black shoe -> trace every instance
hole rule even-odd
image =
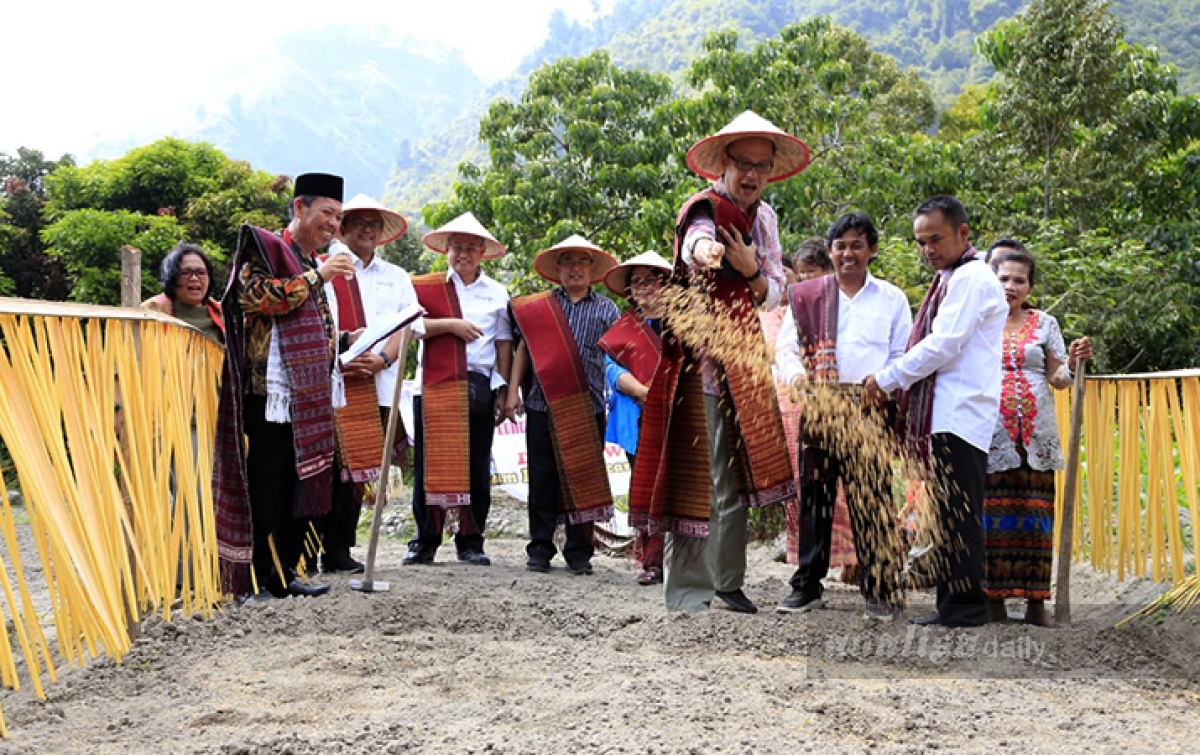
[[[266,589],[264,589],[254,594],[243,596],[237,600],[237,604],[244,606],[252,606],[261,605],[278,599],[273,593]]]
[[[744,593],[740,588],[738,590],[727,592],[716,591],[715,595],[723,601],[730,610],[741,613],[753,614],[758,612],[757,607]]]
[[[490,566],[491,562],[489,557],[481,551],[470,550],[459,553],[457,559],[461,563],[468,563],[481,566]]]
[[[525,567],[527,571],[539,573],[548,573],[550,570],[550,564],[548,559],[532,557],[529,557]]]
[[[791,594],[779,603],[776,609],[777,613],[802,613],[816,609],[823,608],[825,604],[820,594],[808,594],[794,589]]]
[[[986,620],[978,623],[964,622],[944,619],[938,614],[921,617],[913,617],[908,619],[908,623],[918,626],[938,626],[950,628],[975,627],[982,626],[987,623]]]
[[[321,564],[321,572],[327,574],[339,573],[360,574],[365,572],[365,565],[355,559],[347,553],[334,555],[328,554],[322,557]]]
[[[289,596],[296,597],[315,597],[324,595],[330,591],[331,585],[326,584],[322,585],[307,585],[302,583],[297,580],[294,580],[287,585],[287,592]]]
[[[568,570],[572,575],[581,576],[593,575],[594,573],[593,567],[589,560],[575,565],[568,564]]]
[[[412,565],[428,565],[434,563],[434,551],[418,546],[410,545],[408,550],[402,560],[402,564],[407,566]]]

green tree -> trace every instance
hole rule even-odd
[[[65,299],[70,291],[70,284],[65,270],[58,261],[47,255],[40,234],[44,226],[42,210],[46,200],[45,178],[59,167],[73,165],[73,160],[68,154],[57,161],[48,160],[37,150],[19,148],[15,157],[0,153],[0,293],[24,298]]]
[[[1109,0],[1034,0],[1022,14],[979,36],[978,50],[998,72],[993,117],[1000,133],[1039,160],[1042,176],[1042,218],[1051,219],[1057,189],[1064,182],[1060,165],[1070,160],[1076,145],[1077,127],[1108,121],[1115,115],[1123,97],[1117,82],[1124,62],[1121,49],[1123,31],[1119,20],[1111,13]]]
[[[670,79],[662,75],[622,70],[611,63],[607,52],[599,51],[585,57],[559,60],[534,72],[520,101],[498,100],[480,123],[480,138],[487,143],[489,166],[462,163],[451,201],[425,207],[424,221],[434,228],[469,209],[509,248],[509,254],[500,261],[514,293],[527,292],[536,286],[531,264],[534,254],[577,232],[623,259],[649,248],[662,251],[669,245],[671,220],[682,171],[679,148],[658,116],[658,108],[671,99]]]
[[[291,179],[252,169],[247,163],[231,160],[211,145],[166,138],[110,161],[97,161],[85,166],[63,165],[46,177],[47,200],[42,214],[48,225],[41,234],[50,256],[59,261],[75,282],[70,298],[95,303],[119,303],[120,248],[127,243],[142,250],[143,291],[153,292],[160,288],[155,277],[164,254],[182,239],[201,245],[220,266],[234,247],[239,226],[246,222],[272,229],[284,226]]]

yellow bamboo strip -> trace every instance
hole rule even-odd
[[[1159,456],[1157,473],[1161,476],[1163,517],[1166,530],[1166,541],[1170,574],[1172,583],[1182,582],[1185,576],[1183,539],[1179,517],[1178,493],[1174,447],[1172,440],[1172,419],[1175,414],[1172,404],[1177,402],[1177,388],[1175,379],[1151,380],[1151,388],[1155,411],[1155,431],[1158,436]]]
[[[1192,548],[1195,555],[1198,545],[1196,533],[1200,525],[1200,466],[1200,377],[1181,379],[1182,404],[1181,409],[1182,429],[1176,432],[1180,451],[1180,464],[1185,490],[1188,500],[1193,537]]]
[[[1143,576],[1145,569],[1145,562],[1141,547],[1139,524],[1141,519],[1140,488],[1140,460],[1132,449],[1139,448],[1140,418],[1139,384],[1134,382],[1119,383],[1117,406],[1119,427],[1120,451],[1118,477],[1117,522],[1117,571],[1119,579],[1124,580],[1129,569],[1137,576]]]

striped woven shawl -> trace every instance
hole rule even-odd
[[[357,483],[365,483],[379,478],[383,444],[384,440],[374,376],[346,376],[344,378],[346,405],[336,409],[342,479]],[[336,295],[338,314],[338,328],[342,331],[352,331],[368,326],[357,278],[347,279],[338,275],[331,283]]]
[[[648,386],[652,382],[662,348],[661,338],[647,322],[640,312],[635,308],[630,308],[618,320],[598,341],[599,347],[618,364],[625,368],[641,383]]]
[[[441,509],[469,506],[471,501],[469,466],[469,394],[466,347],[463,340],[452,334],[444,334],[424,339],[423,343],[422,380],[422,412],[423,416],[424,480],[427,505]],[[426,311],[426,316],[433,319],[462,318],[462,311],[453,282],[448,280],[444,272],[413,277],[413,284],[420,304]]]
[[[558,514],[561,522],[577,524],[606,520],[612,517],[614,509],[603,453],[603,447],[580,351],[566,317],[553,292],[544,292],[512,300],[512,310],[526,341],[533,366],[549,407],[550,421],[561,485]]]

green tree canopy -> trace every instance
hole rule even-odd
[[[96,303],[113,304],[119,302],[120,246],[128,244],[143,250],[143,292],[157,292],[160,287],[155,278],[162,257],[181,239],[201,245],[219,266],[235,246],[238,227],[246,222],[273,229],[284,226],[291,180],[252,169],[247,163],[231,160],[209,144],[165,138],[110,161],[96,161],[86,166],[64,165],[45,176],[47,199],[43,214],[49,225],[41,232],[49,255],[60,262],[75,282],[71,298]]]
[[[515,293],[527,292],[537,286],[531,263],[536,253],[577,232],[623,259],[646,249],[668,249],[675,193],[681,180],[680,154],[657,110],[672,97],[667,76],[617,68],[603,50],[585,57],[559,60],[534,72],[520,101],[497,100],[480,124],[480,135],[488,146],[489,167],[463,163],[452,200],[425,207],[425,224],[436,228],[465,211],[472,211],[510,250],[501,263]]]

